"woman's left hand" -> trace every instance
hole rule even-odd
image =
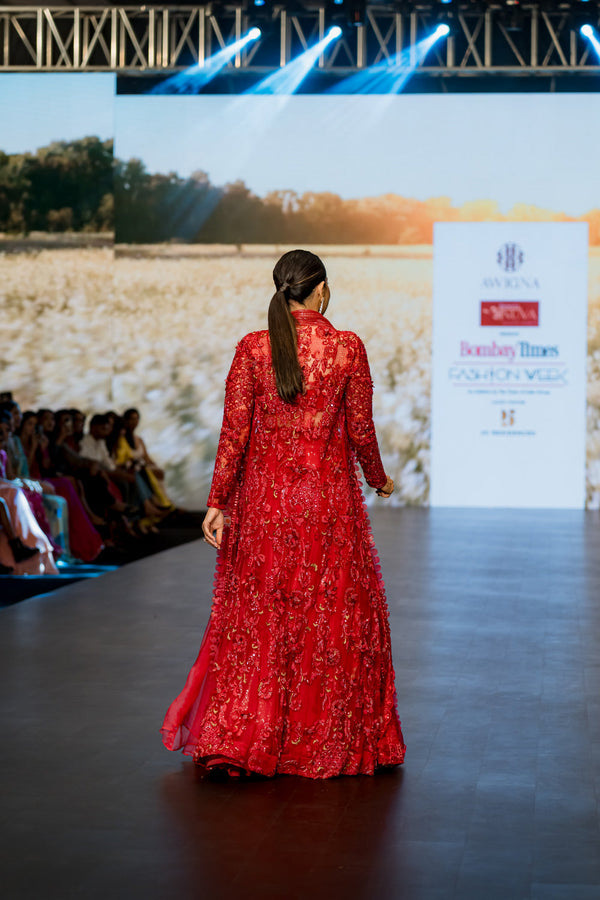
[[[218,550],[221,545],[223,530],[225,522],[223,512],[219,508],[209,508],[202,525],[202,529],[204,534],[204,540]]]

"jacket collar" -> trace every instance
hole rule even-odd
[[[321,322],[330,326],[330,324],[326,317],[315,310],[306,309],[302,310],[295,310],[291,312],[298,322],[305,324]]]

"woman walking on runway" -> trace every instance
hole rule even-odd
[[[276,291],[269,306],[269,330],[248,334],[239,342],[226,384],[224,417],[203,530],[207,542],[218,549],[213,607],[198,656],[180,696],[171,704],[161,730],[166,748],[185,752],[206,772],[218,768],[231,774],[291,774],[317,778],[373,773],[377,767],[402,764],[405,748],[397,712],[387,607],[379,565],[355,465],[358,459],[368,484],[382,497],[389,497],[395,486],[382,467],[372,416],[372,383],[365,348],[355,333],[336,330],[324,316],[331,297],[322,260],[306,250],[284,253],[273,272]]]

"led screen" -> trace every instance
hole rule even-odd
[[[386,466],[399,485],[395,503],[429,503],[431,396],[432,235],[435,222],[587,222],[589,237],[587,503],[598,506],[600,486],[600,226],[600,193],[595,168],[600,136],[600,102],[595,94],[327,96],[116,96],[112,76],[68,75],[47,94],[38,89],[49,75],[0,76],[4,194],[0,211],[5,252],[0,257],[5,342],[2,384],[27,407],[77,405],[89,412],[138,405],[142,414],[141,431],[154,454],[166,465],[170,489],[179,502],[198,507],[206,498],[219,431],[224,380],[237,340],[247,331],[265,327],[273,264],[284,249],[304,245],[323,255],[333,291],[328,317],[336,326],[357,331],[365,339],[375,382],[375,417]],[[114,138],[114,192],[98,190],[109,139]],[[33,174],[41,187],[60,175],[65,191],[40,190],[33,200],[27,185]],[[74,171],[90,202],[68,187]],[[60,113],[39,115],[58,94]]]

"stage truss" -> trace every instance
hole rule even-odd
[[[249,7],[214,4],[194,7],[125,6],[121,7],[0,7],[0,71],[110,71],[126,73],[147,73],[182,70],[194,64],[202,66],[211,54],[245,34],[255,23],[263,29],[263,37],[231,60],[226,73],[267,73],[283,66],[323,35],[334,21],[336,6],[295,7],[291,14],[289,4],[272,7],[268,14]],[[578,33],[579,22],[568,9],[555,8],[547,12],[538,4],[520,6],[517,19],[506,12],[506,6],[490,4],[478,11],[460,4],[452,6],[452,37],[438,43],[417,71],[426,76],[505,74],[509,75],[600,74],[600,63],[589,43]],[[368,4],[362,25],[345,27],[342,37],[317,61],[321,72],[344,76],[387,60],[429,34],[439,21],[440,5],[431,3],[413,4],[410,12],[396,12],[397,6]]]

